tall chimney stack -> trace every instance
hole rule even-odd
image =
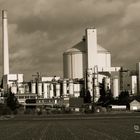
[[[7,15],[7,11],[6,10],[2,10],[2,42],[3,56],[3,75],[5,75],[9,74],[9,55],[8,40],[8,30]]]

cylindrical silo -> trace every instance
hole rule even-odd
[[[84,77],[84,73],[86,68],[86,46],[85,41],[81,41],[81,42],[77,44],[72,48],[71,48],[64,52],[63,57],[63,66],[64,74],[64,78],[73,79],[78,78],[80,79]]]
[[[60,97],[60,84],[58,82],[56,85],[56,97]]]
[[[29,91],[30,87],[29,89],[29,84],[25,84],[25,93],[29,93],[30,89]]]
[[[31,93],[34,93],[35,95],[36,91],[36,83],[32,82],[31,85]]]
[[[63,96],[67,96],[67,81],[65,79],[63,82]]]
[[[81,86],[79,83],[75,83],[74,86],[74,97],[79,97],[80,96]]]
[[[46,100],[48,97],[48,83],[43,83],[43,96]]]
[[[50,98],[54,97],[54,88],[52,82],[50,85]]]
[[[73,96],[74,92],[74,87],[73,80],[70,80],[69,83],[69,95],[72,96]]]
[[[114,76],[113,79],[113,97],[115,98],[119,96],[119,81],[118,76]]]
[[[47,83],[47,97],[50,98],[50,92],[51,88],[50,83]]]
[[[131,91],[133,95],[136,95],[137,93],[137,76],[136,75],[132,75],[131,78]]]
[[[94,92],[94,102],[97,102],[99,99],[100,95],[99,88],[98,75],[98,66],[94,66],[93,79],[93,86],[94,90],[93,88]]]
[[[42,96],[42,83],[38,83],[37,86],[38,84],[37,90],[38,88],[38,96]]]

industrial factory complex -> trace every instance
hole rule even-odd
[[[90,108],[97,106],[101,106],[102,98],[107,96],[111,97],[116,101],[119,97],[120,93],[125,93],[129,94],[129,97],[139,97],[140,91],[140,63],[137,63],[136,70],[131,71],[125,68],[118,66],[112,66],[111,59],[111,53],[97,43],[97,28],[89,28],[85,29],[85,34],[81,36],[81,41],[63,53],[63,77],[56,76],[52,77],[42,76],[39,72],[33,76],[33,80],[25,82],[23,74],[13,74],[9,73],[9,62],[8,39],[8,30],[7,15],[7,11],[3,10],[2,13],[2,47],[3,59],[3,73],[1,81],[1,86],[0,99],[4,104],[5,98],[5,94],[11,93],[14,94],[20,104],[23,105],[24,109],[31,107],[40,108],[46,108],[50,107],[52,108],[56,106],[61,107],[70,108],[76,111],[78,111],[86,105]],[[139,100],[134,99],[130,104],[130,110],[140,110],[140,105]],[[116,108],[125,108],[123,104],[117,103],[119,104],[109,104]]]

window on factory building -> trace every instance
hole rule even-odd
[[[29,96],[25,96],[25,99],[29,99]]]
[[[35,96],[30,96],[30,99],[35,99]]]
[[[24,96],[20,96],[17,98],[21,99],[24,99]]]

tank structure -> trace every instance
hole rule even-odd
[[[63,53],[63,66],[64,78],[68,79],[83,78],[84,72],[84,71],[86,68],[86,51],[84,47],[84,44],[86,43],[81,42],[79,43],[73,47],[74,48],[69,49]]]
[[[49,97],[48,90],[48,83],[43,83],[43,98],[46,99]]]
[[[133,95],[137,95],[137,76],[135,75],[131,75],[131,94]]]
[[[97,102],[100,96],[99,88],[98,75],[98,67],[96,66],[94,66],[93,77],[93,87],[94,93],[93,91],[94,95],[93,93],[94,98],[94,102]]]
[[[113,86],[112,84],[113,88],[112,90],[113,92],[113,97],[115,98],[119,96],[119,80],[117,76],[114,76],[113,79]]]
[[[69,84],[69,94],[70,96],[74,96],[74,85],[72,84],[74,84],[72,79],[71,81],[70,79]]]
[[[41,98],[42,94],[42,84],[43,83],[39,82],[37,84],[37,92],[38,96],[40,96]]]
[[[67,82],[64,78],[63,83],[63,96],[66,97],[67,95]]]
[[[36,84],[37,83],[33,82],[31,84],[31,93],[35,94],[36,92]]]
[[[56,95],[55,96],[59,98],[60,96],[61,89],[60,88],[60,83],[58,83],[54,86],[56,86]]]

